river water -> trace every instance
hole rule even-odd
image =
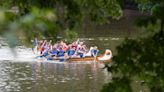
[[[0,49],[0,92],[99,92],[102,88],[103,84],[109,82],[111,79],[111,74],[104,69],[102,69],[103,65],[98,63],[89,62],[83,63],[75,63],[59,62],[55,62],[47,61],[49,62],[38,61],[30,48],[25,48],[27,47],[20,46],[14,49],[11,49],[6,46],[2,46]],[[118,21],[111,21],[112,23],[108,25],[104,25],[100,26],[87,24],[83,25],[82,31],[78,31],[80,39],[84,41],[88,46],[98,46],[100,50],[100,53],[103,53],[105,49],[111,49],[115,55],[115,52],[116,54],[115,48],[123,41],[124,37],[136,37],[136,34],[139,34],[136,28],[132,23],[133,17],[129,16],[132,14],[127,14],[128,16]],[[135,12],[131,11],[126,12],[128,13],[132,12],[133,15],[134,13]]]
[[[107,70],[102,69],[101,65],[97,63],[89,62],[81,63],[83,62],[75,63],[59,62],[45,61],[47,62],[37,60],[33,54],[31,50],[31,49],[23,47],[18,47],[14,49],[16,51],[12,52],[11,48],[6,47],[2,47],[0,50],[0,91],[3,92],[99,92],[101,89],[104,83],[110,81],[111,75],[111,74],[106,71]]]

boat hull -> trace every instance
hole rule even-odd
[[[100,60],[98,59],[102,57],[103,56],[98,56],[95,58],[96,57],[91,57],[87,56],[89,57],[80,58],[76,57],[77,58],[73,57],[75,58],[68,58],[63,61],[70,62],[85,62],[92,61],[105,62],[110,62],[111,60],[112,59],[104,60]],[[55,58],[57,59],[53,59],[56,60],[63,60],[63,58]]]
[[[47,60],[56,61],[60,61],[73,62],[81,62],[92,61],[96,61],[104,63],[108,62],[106,63],[111,62],[112,56],[112,54],[110,50],[106,50],[105,54],[101,56],[97,56],[95,57],[91,56],[87,56],[82,58],[78,57],[80,56],[76,57],[70,57],[66,56],[62,57],[53,57],[47,58]]]

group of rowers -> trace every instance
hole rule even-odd
[[[35,54],[39,54],[39,57],[44,57],[48,59],[49,60],[55,60],[61,58],[82,58],[87,56],[96,57],[98,53],[98,49],[97,46],[92,47],[89,49],[87,49],[86,44],[85,46],[84,42],[78,40],[73,42],[74,43],[68,44],[66,42],[62,41],[62,40],[56,43],[52,44],[52,40],[49,41],[45,40],[37,40],[37,38],[35,38],[33,42],[34,42],[34,46],[33,50]]]

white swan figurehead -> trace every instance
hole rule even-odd
[[[102,61],[106,61],[111,59],[112,58],[112,54],[111,50],[107,49],[106,48],[105,54],[101,57],[98,58],[98,60]]]

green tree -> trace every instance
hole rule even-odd
[[[114,63],[112,67],[112,72],[115,74],[117,74],[117,76],[113,76],[113,80],[112,82],[105,85],[104,86],[102,90],[102,92],[133,92],[129,89],[132,89],[132,85],[131,84],[136,81],[138,81],[140,82],[140,86],[146,85],[149,89],[152,92],[164,92],[164,73],[163,75],[164,69],[164,57],[163,59],[164,53],[164,40],[160,40],[160,37],[158,33],[154,35],[146,38],[144,38],[137,40],[127,39],[123,44],[118,47],[117,48],[117,55],[113,57],[113,61]],[[137,89],[138,91],[141,89]],[[125,90],[127,91],[122,91]]]
[[[16,7],[18,11],[15,18],[8,23],[9,22],[3,21],[7,24],[3,26],[10,27],[10,26],[14,27],[15,32],[10,31],[14,29],[13,28],[9,28],[8,32],[10,33],[16,33],[21,30],[22,34],[27,34],[24,36],[28,38],[28,39],[32,38],[33,34],[36,33],[40,33],[36,35],[39,35],[49,37],[53,36],[55,40],[57,36],[59,31],[68,30],[66,29],[72,30],[81,25],[86,19],[93,22],[99,23],[99,24],[109,22],[108,17],[111,17],[115,19],[118,19],[122,14],[121,8],[116,0],[95,0],[93,1],[87,0],[41,0],[2,0],[0,3],[1,7],[3,7],[3,11],[5,12],[12,9],[14,7]],[[45,18],[45,16],[48,12],[49,19]],[[55,19],[51,19],[50,15],[55,16]],[[3,34],[4,30],[2,27],[1,31]],[[7,20],[8,17],[5,16]],[[15,36],[18,37],[20,36]]]
[[[113,79],[112,82],[105,84],[102,90],[100,91],[105,92],[130,92],[134,91],[133,86],[132,84],[136,81],[138,81],[140,86],[147,86],[149,91],[152,92],[164,92],[164,73],[163,75],[164,69],[164,57],[163,59],[164,53],[164,46],[163,25],[164,13],[162,12],[164,8],[164,1],[162,0],[135,0],[140,4],[138,4],[140,9],[144,12],[148,12],[150,14],[139,21],[139,23],[142,27],[143,25],[147,28],[151,25],[159,25],[156,32],[156,28],[152,26],[152,30],[155,30],[154,34],[147,37],[145,37],[137,39],[126,39],[121,45],[117,47],[117,52],[118,54],[113,57],[113,66],[111,67],[113,75]],[[138,92],[142,89],[137,89]]]
[[[143,21],[140,21],[141,25],[146,25],[146,26],[150,24],[154,24],[152,25],[157,24],[159,25],[160,23],[160,31],[159,29],[161,37],[163,37],[164,35],[163,30],[164,32],[163,28],[164,24],[164,11],[163,13],[164,7],[164,1],[162,0],[136,0],[138,3],[139,8],[141,11],[150,13],[151,16],[147,17],[148,18],[143,18]]]

